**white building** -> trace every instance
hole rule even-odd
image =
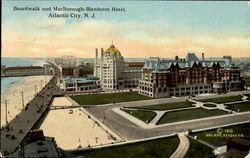
[[[92,77],[85,78],[77,77],[62,77],[58,79],[59,81],[58,83],[61,90],[66,91],[85,91],[98,90],[100,87],[100,83],[98,78]]]
[[[143,67],[144,63],[145,62],[124,62],[124,59],[119,50],[112,44],[107,50],[103,51],[103,47],[101,50],[101,55],[99,59],[98,56],[98,49],[96,49],[96,56],[94,74],[96,76],[100,79],[101,88],[105,90],[112,90],[119,89],[134,88],[138,86],[139,80],[141,77],[141,68]]]

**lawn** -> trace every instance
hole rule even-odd
[[[116,93],[104,94],[100,94],[82,95],[70,96],[71,98],[79,104],[82,105],[94,105],[105,104],[112,103],[117,102],[115,103],[122,102],[134,101],[141,100],[147,100],[152,98],[145,96],[141,95],[136,92],[125,92],[123,93]]]
[[[217,127],[216,129],[199,132],[194,133],[190,134],[193,136],[197,136],[197,139],[200,140],[204,141],[212,145],[217,147],[226,145],[226,138],[228,137],[220,136],[215,136],[213,135],[217,134]],[[244,137],[250,137],[250,123],[244,123],[244,124],[229,126],[221,128],[223,129],[223,133],[228,134],[243,134]]]
[[[76,156],[83,156],[86,158],[121,158],[119,157],[126,158],[168,158],[176,149],[179,143],[179,140],[177,136],[173,137],[172,137],[161,139],[145,142],[138,143],[129,145],[125,145],[117,147],[110,148],[104,149],[100,149],[93,151],[86,152],[86,150],[84,153],[75,155]]]
[[[135,117],[141,120],[146,123],[149,123],[156,115],[156,113],[154,112],[148,111],[138,110],[134,110],[120,109]]]
[[[216,109],[212,110],[209,110],[201,108],[197,108],[195,109],[186,110],[178,111],[168,112],[164,114],[162,118],[156,123],[158,124],[162,124],[174,122],[181,121],[183,121],[195,119],[208,117],[227,114],[229,113],[221,110]]]
[[[188,151],[184,157],[185,158],[205,158],[211,156],[215,155],[212,153],[213,149],[203,144],[202,144],[199,142],[190,138],[189,137],[190,145],[189,149]]]
[[[182,108],[193,107],[192,104],[194,103],[187,101],[183,101],[185,102],[177,102],[162,104],[153,105],[145,106],[135,107],[139,109],[143,109],[158,110],[164,110],[177,109]]]
[[[237,96],[233,96],[223,97],[218,98],[204,99],[198,101],[207,102],[211,102],[220,104],[223,103],[233,102],[238,101],[242,101],[242,96],[238,95]]]
[[[234,111],[238,111],[236,110],[240,109],[240,112],[249,111],[250,111],[250,102],[244,102],[246,103],[241,103],[230,105],[228,105],[227,104],[228,108],[226,108]]]

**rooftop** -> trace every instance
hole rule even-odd
[[[113,55],[111,54],[117,55],[115,54],[121,55],[120,51],[112,44],[107,50],[106,49],[104,53],[107,54],[108,54]]]
[[[173,64],[174,66],[178,65],[180,68],[191,67],[200,64],[203,66],[201,67],[211,67],[214,65],[218,65],[222,67],[231,67],[232,65],[231,61],[231,57],[216,58],[212,58],[199,60],[195,54],[193,53],[188,53],[185,60],[179,59],[162,59],[158,57],[151,57],[147,60],[146,61],[143,67],[145,69],[149,69],[154,70],[158,72],[163,72],[170,68]]]
[[[143,67],[145,63],[146,62],[123,62],[126,64],[130,67]]]
[[[72,77],[70,78],[63,78],[63,81],[64,79],[66,83],[87,83],[94,82],[100,79],[96,77],[80,78],[82,77]]]

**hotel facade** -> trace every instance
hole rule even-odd
[[[141,78],[141,70],[144,65],[145,62],[124,62],[124,59],[119,50],[112,44],[108,49],[104,51],[102,47],[101,49],[100,58],[98,58],[98,49],[96,49],[96,56],[95,61],[94,76],[97,76],[100,80],[101,88],[105,90],[110,90],[123,89],[134,88],[138,87],[139,81]]]
[[[222,58],[216,58],[204,59],[204,54],[202,54],[202,58],[200,61],[194,53],[188,53],[185,59],[179,59],[177,55],[176,58],[172,60],[161,59],[157,57],[152,57],[148,59],[142,69],[142,77],[139,83],[139,93],[151,97],[158,97],[177,96],[199,94],[215,92],[220,93],[224,92],[229,91],[241,90],[243,86],[242,83],[242,79],[240,76],[240,69],[232,64],[232,60],[231,56],[225,56]]]

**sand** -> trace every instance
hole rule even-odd
[[[5,126],[6,122],[6,117],[5,99],[7,102],[7,110],[8,114],[7,116],[8,122],[9,122],[19,114],[22,110],[22,91],[23,93],[24,105],[25,105],[30,101],[32,100],[35,95],[35,91],[37,92],[36,93],[40,92],[41,88],[43,88],[45,85],[46,82],[47,84],[52,77],[53,76],[48,76],[42,75],[44,76],[32,76],[24,77],[19,81],[18,81],[2,96],[1,97],[1,127]],[[35,86],[36,86],[36,90],[35,90]],[[41,85],[42,82],[42,87]]]
[[[51,106],[72,106],[73,104],[73,103],[69,101],[66,97],[56,97],[56,99],[55,97]]]
[[[77,148],[80,144],[82,148],[83,147],[94,146],[106,144],[114,142],[121,141],[118,135],[114,133],[104,125],[101,122],[99,127],[92,119],[88,118],[89,113],[88,115],[87,111],[82,108],[74,108],[70,109],[64,109],[50,110],[47,116],[39,129],[43,129],[45,136],[49,136],[54,137],[59,147],[66,149],[72,149]],[[59,98],[55,98],[52,104],[52,106],[56,105],[57,106],[61,105],[65,105],[67,98],[65,97],[61,97]],[[118,139],[116,140],[110,138],[110,134]],[[69,111],[73,111],[72,115]],[[71,106],[72,103],[69,101]]]

